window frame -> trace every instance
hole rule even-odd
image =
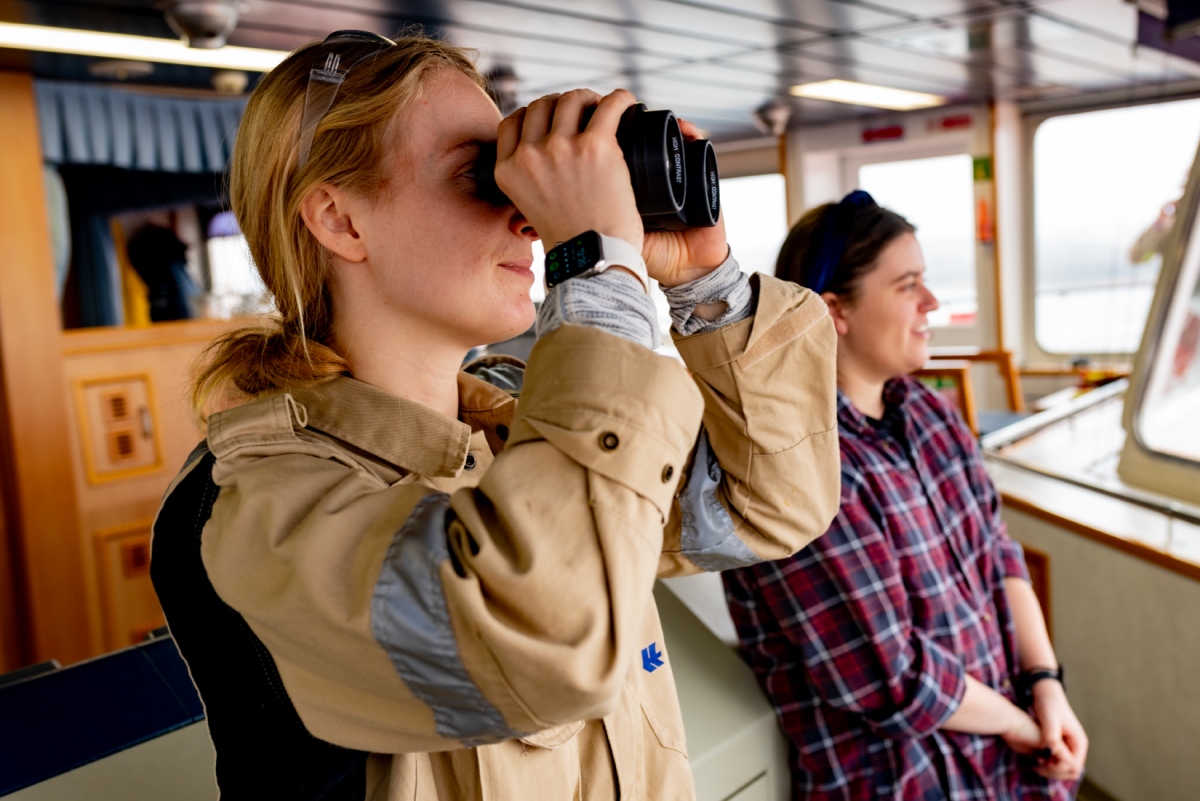
[[[1041,111],[1023,112],[1021,116],[1021,148],[1023,157],[1020,171],[1021,227],[1023,233],[1021,245],[1022,266],[1020,303],[1021,311],[1020,340],[1023,365],[1062,365],[1071,357],[1082,356],[1100,363],[1127,364],[1137,358],[1146,339],[1145,333],[1137,351],[1079,351],[1067,353],[1058,353],[1045,350],[1036,338],[1037,255],[1036,241],[1037,237],[1035,199],[1036,163],[1034,143],[1038,129],[1045,122],[1054,118],[1084,114],[1093,112],[1200,99],[1200,94],[1194,91],[1171,96],[1160,96],[1124,102],[1111,102],[1092,105],[1077,105]],[[1147,320],[1154,314],[1155,306],[1153,301]]]
[[[1124,481],[1147,486],[1200,504],[1200,460],[1151,448],[1142,437],[1141,425],[1143,406],[1158,371],[1159,359],[1171,357],[1163,351],[1163,338],[1171,315],[1177,312],[1176,299],[1184,279],[1196,279],[1195,270],[1189,271],[1189,250],[1200,249],[1200,233],[1197,229],[1197,215],[1200,211],[1200,146],[1191,168],[1185,193],[1178,206],[1176,225],[1170,236],[1173,245],[1165,254],[1143,337],[1140,344],[1126,397],[1123,419],[1126,439],[1118,465],[1118,473]],[[1193,283],[1185,288],[1189,295],[1197,290]]]
[[[930,326],[931,342],[936,347],[985,347],[985,343],[995,338],[996,300],[991,276],[995,266],[995,257],[985,252],[976,232],[978,225],[978,181],[971,180],[973,197],[971,240],[974,244],[974,278],[976,282],[976,321],[971,325],[950,325]],[[970,133],[963,132],[931,140],[925,139],[849,147],[841,154],[841,182],[847,193],[858,189],[858,171],[867,165],[914,161],[924,158],[939,158],[945,156],[959,156],[976,157]]]
[[[978,154],[971,132],[965,132],[941,135],[935,139],[924,138],[892,143],[878,143],[845,148],[840,151],[840,179],[843,195],[858,188],[859,169],[870,164],[887,163],[957,155],[965,155],[974,159]],[[980,243],[973,226],[972,237],[975,247],[975,282],[977,305],[977,313],[974,325],[931,326],[932,335],[931,341],[934,346],[965,347],[984,347],[994,339],[996,308],[993,274],[996,258],[985,249],[989,246]],[[977,226],[977,203],[980,198],[978,181],[972,181],[976,204],[972,211],[972,218]]]

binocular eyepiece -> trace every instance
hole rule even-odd
[[[646,231],[680,230],[716,226],[720,208],[719,177],[714,148],[708,140],[685,142],[676,116],[669,110],[648,111],[644,104],[635,104],[624,112],[617,128],[617,139],[630,173],[637,208]],[[477,170],[480,195],[491,202],[501,204],[510,202],[495,183],[494,173],[496,154],[494,146],[482,149]],[[581,118],[581,130],[585,129],[596,107],[588,107]]]

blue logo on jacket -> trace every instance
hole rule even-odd
[[[659,652],[656,647],[656,643],[651,643],[649,646],[641,651],[642,661],[643,667],[646,671],[651,673],[663,665],[663,654]]]

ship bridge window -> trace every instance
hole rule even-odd
[[[1057,116],[1043,121],[1036,130],[1033,142],[1034,242],[1034,327],[1037,344],[1046,352],[1060,354],[1130,354],[1137,350],[1146,323],[1166,241],[1200,136],[1200,99]]]
[[[938,298],[939,308],[928,315],[930,325],[937,327],[976,325],[978,306],[976,280],[975,228],[972,159],[970,155],[959,154],[864,164],[858,169],[858,186],[871,194],[879,204],[904,216],[915,226],[926,264],[925,282]]]
[[[1165,274],[1158,301],[1161,312],[1154,328],[1152,347],[1154,358],[1146,365],[1148,382],[1137,415],[1137,430],[1140,440],[1149,449],[1168,456],[1200,463],[1200,300],[1200,244],[1193,220],[1191,224],[1190,236],[1175,280]]]

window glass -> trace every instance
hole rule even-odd
[[[873,196],[877,203],[904,216],[915,226],[926,264],[925,282],[939,299],[940,308],[928,315],[931,326],[970,326],[976,323],[978,307],[975,274],[974,199],[972,160],[968,154],[953,155],[864,165],[859,169],[858,186]]]
[[[1196,242],[1197,230],[1192,228],[1192,241],[1188,246],[1174,295],[1167,305],[1161,336],[1150,371],[1150,382],[1138,413],[1139,433],[1144,444],[1151,449],[1200,462],[1200,419],[1196,416],[1200,407],[1200,284],[1200,242]]]
[[[249,252],[247,242],[238,227],[233,213],[228,211],[216,214],[209,223],[207,244],[210,274],[209,306],[206,317],[225,318],[269,312],[271,308],[268,294]]]
[[[1174,221],[1174,204],[1179,198],[1200,137],[1200,99],[1052,117],[1040,125],[1034,138],[1035,336],[1041,348],[1052,353],[1131,353],[1137,350],[1147,317],[1161,260],[1161,246]]]

